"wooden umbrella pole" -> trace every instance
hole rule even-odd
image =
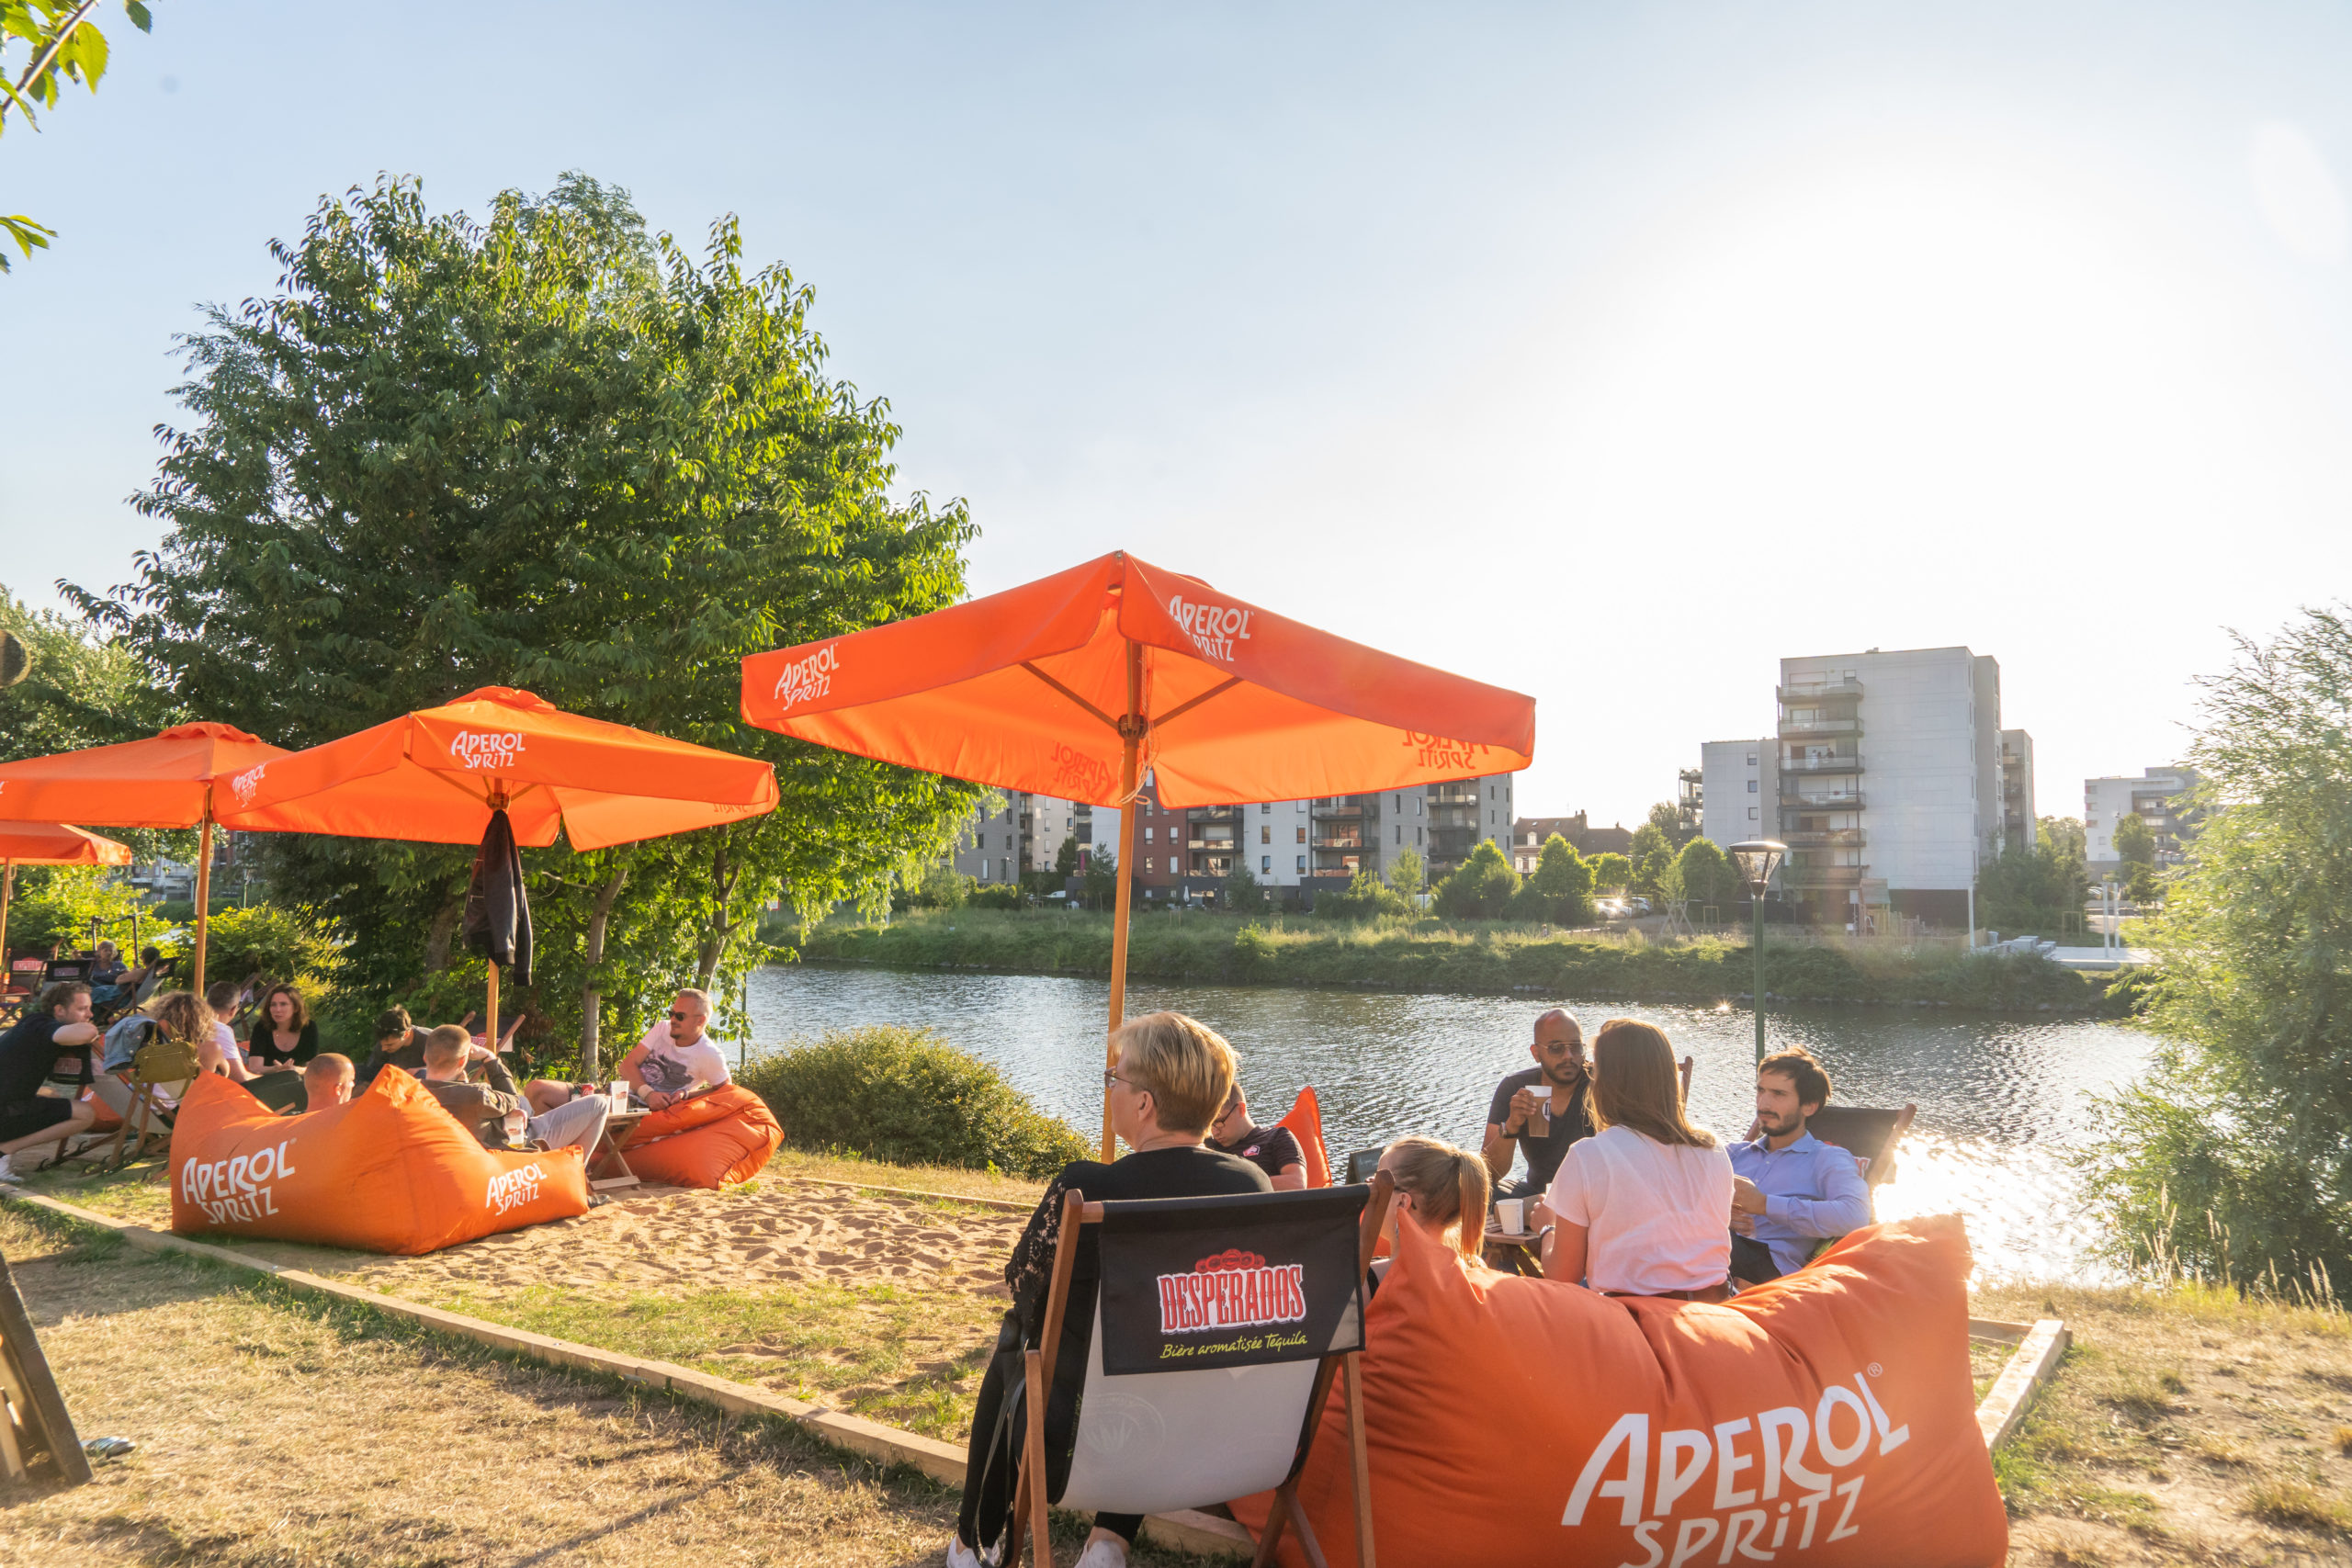
[[[1117,1033],[1123,1022],[1136,838],[1136,822],[1140,788],[1139,769],[1141,741],[1146,728],[1141,716],[1142,652],[1139,645],[1128,644],[1128,698],[1126,715],[1120,727],[1123,741],[1121,773],[1122,806],[1115,879],[1114,917],[1106,1046],[1106,1072],[1118,1066]],[[1100,1158],[1106,1165],[1116,1158],[1116,1141],[1111,1121],[1110,1085],[1105,1083]]]
[[[493,1053],[498,1047],[500,964],[493,959],[488,961],[487,1013],[487,1039]]]
[[[210,787],[208,784],[205,810],[200,824],[199,855],[196,881],[196,937],[192,985],[195,995],[201,997],[205,994],[210,880],[213,848],[214,823],[210,808]]]
[[[6,934],[9,906],[13,897],[14,869],[13,858],[0,864],[0,965],[5,965],[6,959]],[[6,976],[0,976],[0,985],[6,985]]]

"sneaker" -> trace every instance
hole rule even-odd
[[[963,1543],[958,1536],[951,1535],[945,1560],[948,1568],[987,1568],[993,1562],[993,1558],[986,1558]]]
[[[1078,1560],[1076,1568],[1125,1568],[1128,1561],[1125,1544],[1114,1538],[1092,1541]]]
[[[25,1177],[14,1171],[6,1156],[0,1154],[0,1182],[14,1184],[23,1184]]]

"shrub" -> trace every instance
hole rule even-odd
[[[1406,916],[1411,911],[1404,897],[1368,871],[1361,869],[1352,875],[1347,889],[1317,893],[1312,908],[1315,915],[1341,919],[1371,919],[1385,915]]]
[[[248,908],[219,909],[210,917],[208,938],[208,977],[239,981],[256,971],[267,980],[291,982],[301,986],[314,1009],[333,979],[338,955],[334,945],[308,911],[258,903]],[[192,952],[194,928],[190,926],[182,946]]]
[[[1520,891],[1521,880],[1492,840],[1480,840],[1464,863],[1442,880],[1436,888],[1433,902],[1438,914],[1455,919],[1501,919],[1509,916],[1513,897]]]
[[[10,912],[8,934],[10,947],[18,953],[41,952],[62,941],[77,950],[89,945],[92,919],[100,921],[99,934],[128,949],[132,942],[132,913],[150,914],[135,889],[107,867],[61,866],[20,869],[17,895]],[[157,924],[150,919],[145,929],[153,932]]]
[[[1277,961],[1277,947],[1271,935],[1262,925],[1253,920],[1243,923],[1235,933],[1233,940],[1233,959],[1235,971],[1242,977],[1253,977],[1272,972]]]
[[[771,1106],[792,1145],[820,1151],[845,1151],[890,1163],[993,1168],[1016,1177],[1046,1179],[1094,1151],[1075,1129],[1038,1111],[991,1066],[950,1045],[931,1032],[893,1025],[830,1032],[815,1042],[750,1065],[740,1078]]]

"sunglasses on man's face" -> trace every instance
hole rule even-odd
[[[684,1010],[673,1010],[668,1016],[673,1021],[684,1021],[698,1015],[693,1014]]]

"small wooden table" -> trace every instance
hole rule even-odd
[[[621,1145],[627,1135],[650,1112],[635,1109],[608,1115],[597,1147],[589,1154],[590,1190],[599,1191],[641,1185],[641,1180],[628,1166],[621,1151]],[[594,1169],[606,1161],[618,1169],[618,1175],[599,1179],[594,1177]]]
[[[1516,1271],[1538,1277],[1542,1277],[1542,1262],[1538,1247],[1540,1232],[1510,1233],[1490,1223],[1486,1228],[1484,1237],[1489,1262],[1503,1267],[1503,1259],[1493,1255],[1517,1253],[1519,1257]]]

